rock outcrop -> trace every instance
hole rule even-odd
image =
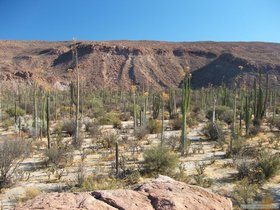
[[[200,187],[190,185],[176,181],[168,177],[163,176],[159,176],[159,178],[140,185],[133,190],[105,190],[83,193],[55,193],[43,194],[16,207],[16,210],[37,209],[47,209],[51,210],[58,209],[66,210],[83,209],[89,209],[108,210],[112,209],[125,210],[171,210],[182,210],[186,209],[201,210],[232,210],[232,204],[230,200]]]

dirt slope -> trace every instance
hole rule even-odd
[[[196,42],[183,42],[179,43],[173,42],[141,41],[108,41],[104,42],[86,41],[76,42],[79,58],[79,65],[83,84],[98,88],[105,86],[108,87],[117,87],[128,88],[133,84],[142,86],[148,84],[160,88],[169,86],[178,87],[184,77],[188,65],[193,73],[193,87],[207,86],[209,83],[218,85],[224,82],[230,84],[238,77],[250,79],[260,70],[271,74],[270,80],[279,83],[280,77],[280,44],[272,43],[258,43],[254,42],[250,43]],[[39,84],[48,87],[64,88],[76,77],[72,69],[73,65],[71,46],[72,48],[74,42],[18,41],[0,41],[0,80],[4,86],[15,86],[19,82],[31,84],[35,81]],[[240,71],[240,66],[244,67]]]

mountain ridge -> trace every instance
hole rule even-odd
[[[84,85],[96,88],[107,87],[109,88],[120,87],[128,90],[132,84],[142,86],[150,85],[156,88],[164,88],[168,86],[176,88],[180,85],[185,76],[186,70],[189,66],[193,76],[192,83],[194,88],[204,87],[210,84],[219,85],[226,81],[226,84],[231,85],[239,76],[251,81],[257,74],[260,70],[270,75],[270,81],[277,84],[280,80],[280,43],[260,42],[214,42],[210,41],[200,42],[169,42],[142,40],[137,41],[119,40],[113,41],[76,41],[75,45],[77,49],[79,57],[79,65],[81,73],[81,79]],[[72,69],[74,68],[71,49],[74,45],[74,41],[60,41],[56,42],[42,41],[24,41],[0,40],[0,80],[4,86],[10,86],[16,83],[22,83],[31,84],[35,82],[42,86],[49,87],[56,87],[60,89],[69,85],[69,83],[75,79],[75,75]],[[242,65],[242,71],[239,70]]]

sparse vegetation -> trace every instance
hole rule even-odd
[[[174,173],[175,169],[179,162],[179,159],[177,155],[173,152],[172,152],[168,149],[165,147],[159,146],[145,151],[144,154],[144,161],[143,168],[145,173],[153,175],[161,174],[165,175],[169,175],[173,173]]]

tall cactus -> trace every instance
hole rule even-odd
[[[51,147],[50,132],[50,97],[48,92],[47,96],[46,105],[46,114],[47,130],[47,135],[48,149],[52,148]]]
[[[152,111],[153,119],[157,119],[159,115],[160,105],[160,97],[158,96],[159,95],[154,93],[153,95],[152,104]]]
[[[255,119],[260,120],[262,120],[265,115],[266,111],[268,96],[268,73],[266,76],[266,82],[265,89],[265,94],[264,92],[263,90],[262,83],[262,75],[260,70],[259,73],[259,80],[257,98],[256,103],[257,101],[256,108],[256,112]],[[265,95],[265,99],[264,97],[264,93]]]
[[[76,90],[75,92],[73,88],[71,94],[72,100],[75,104],[75,136],[73,140],[73,145],[75,146],[79,146],[77,145],[81,142],[77,142],[79,141],[79,124],[80,100],[80,82],[79,69],[78,56],[78,52],[76,46],[73,46],[72,52],[74,61],[75,62],[76,74]],[[75,101],[73,95],[74,97],[74,91],[76,95],[76,103]],[[74,87],[73,85],[72,88]],[[74,44],[76,44],[75,42]]]
[[[250,125],[251,115],[249,104],[249,100],[248,91],[245,98],[245,124],[246,136],[250,135],[249,134],[249,129]]]
[[[169,88],[168,93],[168,101],[167,106],[168,104],[167,109],[168,107],[169,117],[170,119],[174,118],[176,114],[176,103],[175,90],[171,88]]]
[[[118,177],[119,173],[119,153],[118,142],[116,142],[115,145],[115,154],[116,168],[116,177]]]
[[[133,98],[133,119],[134,121],[133,120],[134,129],[136,129],[137,125],[137,119],[136,104],[136,86],[132,85],[134,86],[131,86],[131,90]]]
[[[161,132],[161,145],[163,145],[164,128],[164,107],[165,103],[168,99],[168,95],[164,92],[161,93],[161,98],[162,112],[161,117],[162,117]]]
[[[183,114],[182,121],[182,127],[181,144],[181,154],[184,155],[188,144],[187,139],[187,127],[186,129],[187,124],[186,119],[189,106],[190,102],[191,88],[191,74],[188,74],[185,79],[183,83],[182,94],[182,116]]]
[[[37,99],[37,86],[35,82],[34,86],[33,95],[33,126],[35,129],[35,138],[37,138],[38,132],[38,114]]]

